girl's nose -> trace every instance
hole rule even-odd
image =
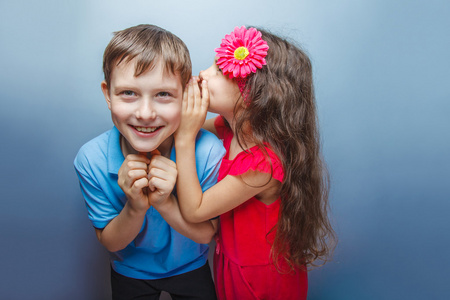
[[[207,80],[210,78],[208,78],[211,73],[212,66],[211,65],[208,69],[202,70],[201,70],[199,74],[200,80],[204,80],[203,79]]]
[[[204,79],[207,79],[203,76],[205,76],[205,72],[206,71],[202,70],[199,72],[199,76],[200,82]]]

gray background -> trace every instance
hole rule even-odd
[[[98,242],[88,219],[72,164],[73,159],[81,145],[113,126],[100,89],[102,53],[114,31],[142,23],[152,23],[170,30],[185,41],[191,52],[195,74],[210,65],[222,37],[239,24],[263,26],[301,43],[312,58],[324,153],[331,175],[331,201],[333,221],[340,240],[333,261],[321,268],[310,272],[309,299],[449,299],[449,201],[450,103],[450,1],[312,1],[171,1],[86,1],[9,1],[0,1],[0,141],[1,187],[0,216],[0,299],[105,299],[109,297],[109,268],[105,250]]]

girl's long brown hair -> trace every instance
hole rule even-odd
[[[249,78],[246,87],[248,106],[245,110],[236,105],[236,121],[234,130],[240,144],[250,140],[259,145],[264,152],[263,144],[268,143],[281,160],[285,174],[281,187],[281,205],[279,219],[275,229],[276,233],[272,248],[272,257],[276,266],[280,267],[279,261],[286,261],[290,267],[315,266],[316,259],[325,263],[331,254],[336,238],[328,216],[329,205],[328,201],[329,177],[320,150],[320,141],[314,92],[311,62],[307,55],[297,46],[264,30],[258,29],[270,47],[266,58],[267,64]],[[246,128],[251,127],[251,138]]]

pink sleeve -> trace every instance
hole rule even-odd
[[[249,170],[259,171],[259,172],[272,174],[272,177],[282,182],[284,175],[283,168],[281,162],[275,153],[266,147],[269,156],[270,157],[266,158],[263,153],[260,149],[252,152],[241,152],[234,160],[233,164],[230,169],[228,175],[234,175],[234,176],[243,174]]]

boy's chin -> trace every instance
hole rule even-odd
[[[138,148],[138,147],[134,149],[137,153],[150,153],[158,149],[156,148]]]
[[[124,152],[124,154],[132,154],[147,153],[151,153],[152,151],[157,150],[158,147],[152,146],[154,147],[150,147],[145,145],[139,145],[128,143],[125,145],[125,149],[122,149],[122,152]]]

